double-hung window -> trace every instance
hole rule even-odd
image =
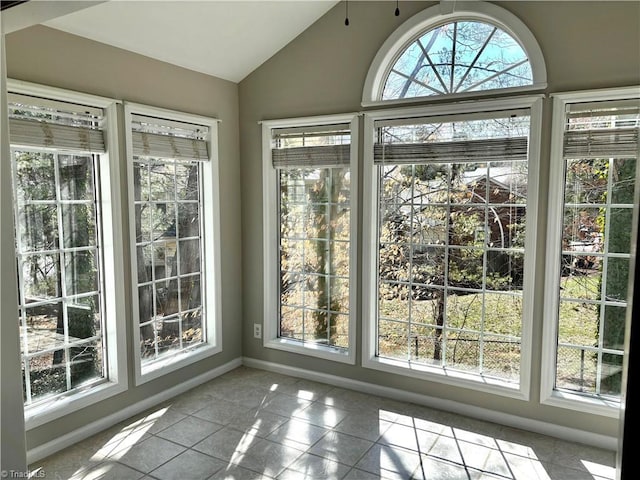
[[[355,323],[353,319],[355,279],[356,160],[354,144],[356,140],[356,117],[349,115],[263,122],[264,151],[265,285],[265,346],[346,362],[354,362]]]
[[[622,382],[623,348],[626,322],[634,207],[637,202],[637,161],[640,145],[640,91],[637,87],[554,95],[554,107],[548,241],[549,254],[547,268],[546,295],[544,375],[541,401],[570,408],[590,410],[613,416],[618,414]]]
[[[124,362],[123,312],[116,299],[123,292],[119,289],[121,270],[115,259],[122,257],[120,241],[113,231],[113,221],[118,215],[117,186],[113,192],[110,178],[117,174],[117,159],[114,146],[115,104],[109,100],[15,82],[9,85],[9,117],[17,262],[19,320],[23,384],[27,427],[31,427],[126,388],[126,366]]]
[[[136,351],[136,378],[140,384],[221,350],[220,326],[219,209],[218,205],[217,120],[134,104],[126,104],[127,143],[133,268],[133,299]]]
[[[530,347],[532,250],[525,247],[532,241],[535,229],[535,200],[537,193],[537,148],[530,148],[539,126],[540,98],[530,97],[503,101],[505,105],[513,101],[513,108],[498,109],[499,102],[488,102],[462,107],[466,112],[446,112],[447,107],[418,108],[401,111],[365,113],[365,218],[372,219],[365,227],[372,240],[365,245],[364,318],[373,320],[365,324],[365,349],[363,363],[368,367],[449,382],[473,382],[476,388],[502,387],[503,393],[514,395],[527,394]]]

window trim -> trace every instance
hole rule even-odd
[[[559,299],[556,293],[559,284],[560,264],[552,259],[557,259],[560,254],[560,245],[558,241],[562,232],[564,192],[564,168],[563,148],[565,117],[565,108],[572,103],[640,99],[640,86],[565,92],[552,94],[553,104],[550,156],[549,187],[549,198],[547,216],[547,256],[544,287],[544,317],[542,345],[540,399],[541,404],[616,418],[620,416],[620,403],[602,398],[558,391],[554,389],[556,373],[556,353]],[[638,204],[634,209],[634,218],[638,218]]]
[[[358,122],[359,116],[354,113],[260,121],[262,127],[263,189],[263,238],[264,274],[263,347],[354,365],[356,361],[356,315],[358,306],[356,300],[358,276],[357,252],[358,248],[358,147],[359,143]],[[343,349],[313,344],[278,337],[278,284],[273,280],[278,278],[278,260],[275,254],[278,250],[279,232],[277,181],[277,171],[271,164],[271,150],[272,130],[278,128],[316,126],[334,123],[349,123],[351,132],[350,155],[350,173],[352,181],[350,187],[350,251],[349,294],[350,298],[349,315],[349,348]]]
[[[104,109],[106,121],[105,130],[107,153],[100,155],[100,177],[102,228],[103,235],[102,242],[103,271],[105,290],[103,294],[105,309],[105,329],[104,336],[107,353],[105,375],[108,380],[94,386],[59,395],[53,398],[24,407],[26,429],[29,430],[128,390],[128,382],[126,332],[126,312],[124,303],[117,300],[125,297],[125,289],[121,280],[124,276],[124,245],[121,236],[114,227],[121,224],[121,190],[119,182],[120,174],[120,162],[118,136],[118,100],[16,80],[7,79],[7,92],[49,98],[57,101],[83,104]]]
[[[536,39],[526,25],[517,17],[501,7],[485,2],[442,2],[419,12],[400,25],[385,41],[372,61],[365,80],[361,105],[366,107],[409,104],[427,100],[436,100],[445,99],[453,101],[470,98],[544,90],[547,86],[547,77],[544,57]],[[388,100],[381,100],[382,92],[386,78],[398,55],[421,34],[440,25],[461,20],[476,20],[490,23],[499,27],[520,43],[530,61],[533,78],[532,85],[499,89],[494,89],[435,96],[427,96]]]
[[[523,291],[523,313],[521,340],[520,385],[488,379],[481,380],[477,375],[448,371],[438,367],[411,364],[401,361],[376,357],[377,331],[377,241],[370,240],[363,243],[362,279],[363,283],[362,304],[363,331],[362,342],[362,367],[499,395],[528,401],[530,397],[533,342],[533,311],[536,280],[535,266],[536,262],[536,248],[525,248],[525,287]],[[543,95],[525,96],[451,104],[388,109],[368,112],[364,114],[363,218],[376,219],[378,201],[376,168],[374,164],[373,149],[375,138],[375,120],[401,119],[433,116],[460,115],[471,116],[478,112],[489,112],[521,108],[530,109],[529,155],[529,175],[527,201],[527,218],[538,219],[539,185],[539,175]],[[535,245],[537,233],[536,220],[527,225],[525,245]],[[368,239],[377,239],[377,222],[364,225],[363,236]]]
[[[125,132],[129,227],[129,244],[131,255],[131,280],[134,366],[136,386],[145,383],[221,352],[222,344],[221,269],[219,175],[218,138],[218,119],[130,102],[124,102],[125,120]],[[139,309],[137,271],[137,252],[135,234],[135,219],[133,173],[132,114],[154,116],[168,121],[187,122],[209,127],[209,161],[203,163],[202,174],[205,185],[202,191],[202,216],[208,220],[203,223],[203,241],[204,259],[202,285],[204,300],[203,307],[207,339],[199,346],[154,361],[147,365],[143,365],[139,354],[140,334],[138,314]]]

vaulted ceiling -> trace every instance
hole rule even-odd
[[[335,5],[339,0],[235,0],[165,1],[161,0],[129,1],[112,0],[100,2],[86,2],[89,6],[59,16],[48,14],[42,23],[47,26],[206,74],[235,82],[239,82],[296,37]],[[3,13],[19,16],[23,7],[42,8],[49,2],[32,1],[9,9]]]

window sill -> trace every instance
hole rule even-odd
[[[441,100],[445,99],[452,102],[457,102],[467,100],[478,100],[484,98],[499,98],[531,92],[539,92],[547,88],[547,82],[535,84],[525,86],[496,89],[463,93],[456,93],[438,96],[430,96],[412,97],[399,99],[381,100],[363,100],[360,105],[364,108],[368,108],[398,106],[426,105],[431,103],[435,100]]]
[[[401,361],[376,357],[363,358],[363,367],[375,370],[406,376],[422,380],[436,382],[451,385],[456,387],[480,391],[526,401],[530,397],[518,384],[506,382],[499,379],[483,377],[459,371],[447,370],[441,368]]]
[[[136,373],[136,386],[155,379],[216,354],[222,351],[222,347],[209,344],[205,344],[198,347],[185,351],[141,365],[139,363]],[[140,361],[138,356],[138,363]]]
[[[540,403],[543,405],[567,409],[594,415],[598,415],[613,418],[618,418],[620,413],[620,403],[616,401],[600,397],[594,397],[567,392],[562,392],[554,390],[548,397],[542,397]]]
[[[282,338],[276,338],[265,340],[264,347],[300,354],[353,365],[355,364],[355,357],[354,353],[346,349],[321,345],[313,343],[305,343],[301,341]]]
[[[25,407],[25,426],[27,431],[47,423],[114,396],[127,390],[127,384],[106,381],[108,382],[88,387],[86,389],[65,395],[61,395],[34,405]]]

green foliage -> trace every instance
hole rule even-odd
[[[635,160],[614,160],[613,168],[609,174],[615,175],[611,194],[613,202],[620,203],[633,204],[635,181]],[[622,210],[618,210],[616,215],[610,215],[609,230],[605,232],[605,238],[608,242],[609,252],[629,252],[632,218],[632,208]],[[607,297],[614,298],[625,301],[627,296],[629,273],[629,261],[619,261],[615,262],[610,259],[606,277],[606,287]],[[604,323],[606,327],[602,333],[606,345],[616,345],[621,347],[624,342],[624,336],[626,328],[626,310],[618,308],[605,308],[604,315]],[[603,354],[602,360],[604,364],[620,367],[613,370],[612,374],[603,378],[602,383],[602,392],[619,394],[621,390],[622,376],[622,356],[607,354]]]
[[[59,154],[17,151],[14,155],[15,186],[18,215],[19,249],[24,252],[42,252],[35,255],[24,255],[22,288],[29,302],[55,298],[59,303],[43,306],[43,314],[35,316],[33,309],[27,322],[33,336],[46,335],[55,328],[56,338],[87,339],[96,336],[99,317],[96,313],[99,307],[97,297],[74,297],[97,289],[97,260],[93,251],[79,251],[61,250],[95,246],[96,226],[92,158],[85,155]],[[67,390],[66,365],[71,371],[71,387],[102,374],[98,351],[93,341],[80,346],[70,347],[67,352],[63,349],[33,357],[29,380],[33,398]]]
[[[473,195],[476,185],[469,185],[461,180],[463,172],[478,166],[467,164],[419,164],[386,170],[382,185],[385,199],[383,205],[385,210],[380,235],[382,243],[379,252],[379,267],[380,277],[386,280],[407,280],[409,275],[413,283],[442,285],[446,276],[448,286],[481,289],[484,284],[484,246],[507,248],[524,248],[524,207],[514,212],[493,211],[490,225],[485,224],[485,201],[482,197],[485,187],[478,187],[482,195]],[[522,281],[523,257],[504,253],[490,252],[487,258],[487,287],[497,289]],[[436,181],[439,188],[447,193],[446,197],[439,196],[440,201],[448,200],[452,207],[432,206],[429,201],[423,202],[423,197],[431,195]],[[444,242],[453,247],[448,250],[436,247]],[[493,229],[495,222],[500,222],[502,227]],[[499,241],[493,238],[497,233]]]
[[[584,242],[603,251],[606,244],[608,253],[629,254],[634,197],[636,161],[632,159],[617,159],[601,158],[591,159],[571,160],[567,162],[565,202],[569,204],[583,204],[579,207],[574,206],[565,210],[563,248],[570,248],[570,242]],[[569,298],[590,298],[599,300],[602,291],[605,300],[625,302],[627,295],[629,268],[628,258],[603,257],[576,257],[585,268],[601,270],[607,274],[594,276],[589,275],[577,276],[574,285],[582,287],[573,292],[566,290],[570,282],[565,282],[563,296]],[[600,305],[593,313],[589,305],[573,304],[572,309],[565,308],[561,311],[564,333],[570,343],[579,333],[567,331],[567,318],[572,310],[587,318],[596,318],[592,323],[594,329],[584,333],[592,334],[593,338],[585,339],[580,345],[597,345],[599,339],[606,348],[620,349],[623,343],[626,325],[626,308]],[[600,359],[594,354],[591,358],[592,364],[589,368],[595,371],[600,360],[602,367],[601,393],[617,395],[621,392],[622,355],[604,353]],[[620,208],[608,206],[606,203],[624,206]],[[583,371],[584,367],[574,367],[574,371]],[[565,371],[570,371],[566,365]]]
[[[348,181],[343,168],[319,168],[315,169],[289,169],[280,171],[280,298],[281,304],[280,335],[334,345],[343,345],[348,333],[340,326],[349,309],[348,281],[338,277],[347,277],[349,272],[349,249],[344,241],[349,238],[350,211],[348,207]]]
[[[342,173],[337,169],[321,169],[319,179],[310,190],[309,197],[314,219],[315,228],[318,233],[317,237],[335,238],[336,223],[339,215],[337,205],[342,184]],[[326,274],[334,269],[327,265],[329,261],[334,261],[335,245],[333,241],[327,242],[315,242],[319,269],[317,293],[318,297],[317,304],[319,309],[314,311],[315,335],[318,340],[329,338],[331,344],[336,339],[336,320],[337,314],[323,310],[328,307],[333,312],[341,311],[341,307],[334,296],[330,295],[330,282]]]

